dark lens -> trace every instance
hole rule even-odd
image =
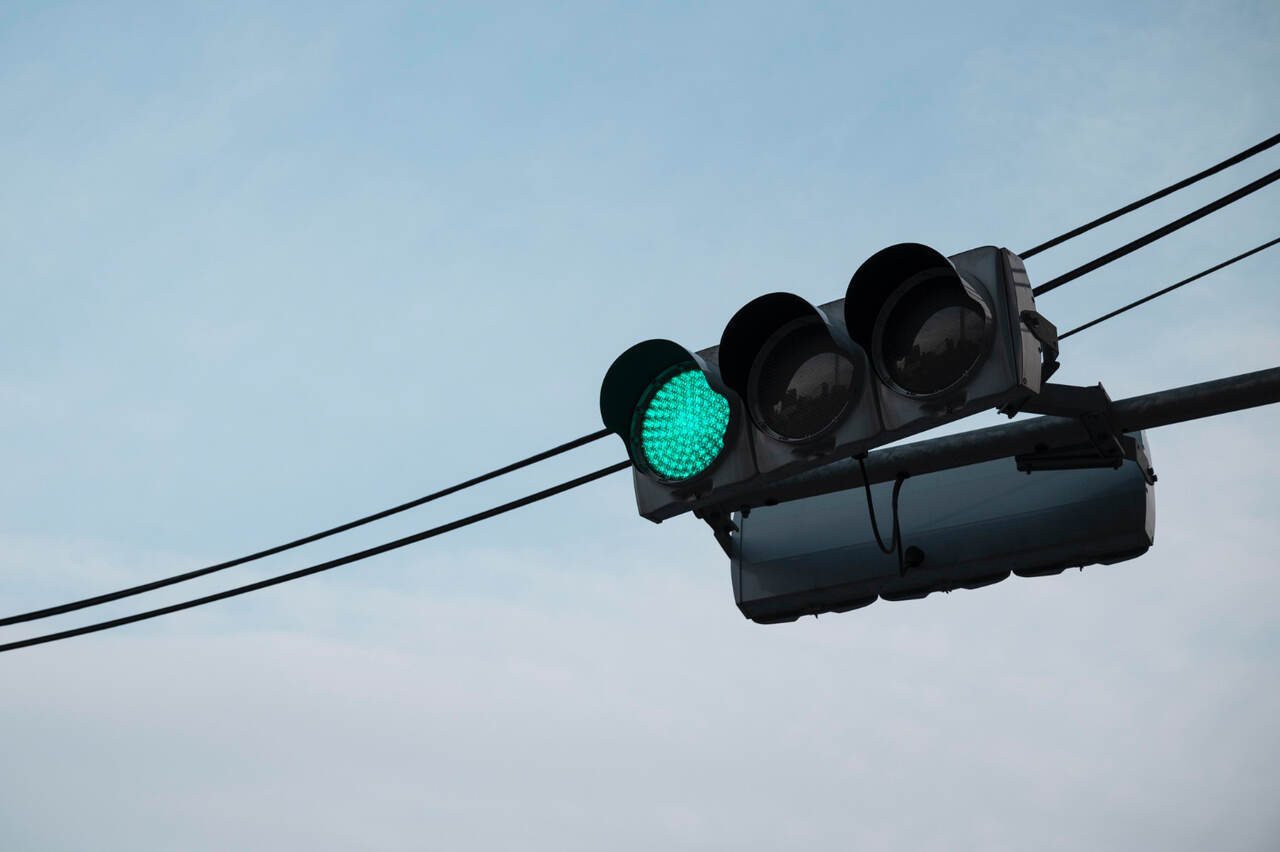
[[[839,351],[822,323],[816,320],[796,326],[785,327],[764,346],[754,372],[753,403],[757,419],[781,438],[801,440],[818,434],[838,419],[848,406],[851,397],[853,367],[846,355]]]
[[[986,315],[954,279],[940,277],[920,283],[903,295],[892,309],[883,326],[882,353],[885,368],[893,382],[910,393],[925,395],[940,392],[962,379],[983,354],[986,347]]]

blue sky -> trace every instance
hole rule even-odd
[[[0,493],[0,602],[7,613],[223,559],[391,505],[597,428],[598,380],[619,351],[648,336],[708,346],[739,304],[770,290],[836,299],[858,263],[884,245],[913,239],[951,253],[984,243],[1023,249],[1277,132],[1280,14],[1271,4],[895,4],[399,5],[12,4],[0,10],[0,289],[0,423],[6,475]],[[733,607],[724,557],[692,518],[653,526],[639,519],[624,475],[404,551],[269,591],[102,635],[0,656],[0,838],[16,849],[404,848],[427,837],[456,848],[766,848],[840,839],[867,848],[1263,848],[1275,834],[1275,600],[1276,412],[1266,409],[1156,431],[1157,546],[1139,561],[770,628],[748,624]],[[1066,343],[1062,381],[1105,384],[1115,398],[1280,364],[1279,308],[1266,253]],[[1276,236],[1280,197],[1273,187],[1042,299],[1040,309],[1064,329]],[[612,440],[349,536],[152,596],[155,606],[286,570],[451,519],[621,458]],[[1273,151],[1027,263],[1041,282],[1277,167]]]

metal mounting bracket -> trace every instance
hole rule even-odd
[[[712,530],[716,540],[726,555],[732,559],[734,555],[734,544],[731,534],[738,531],[739,527],[732,521],[726,512],[716,509],[698,510],[694,509],[694,515],[704,521]]]
[[[1144,448],[1131,436],[1124,435],[1116,419],[1111,399],[1101,384],[1086,387],[1046,383],[1039,394],[1026,402],[1021,408],[1023,412],[1079,419],[1088,436],[1087,441],[1058,447],[1037,447],[1035,451],[1014,456],[1018,469],[1029,473],[1036,470],[1052,470],[1109,467],[1118,468],[1128,459],[1137,461],[1149,484],[1155,483],[1155,476]]]
[[[1148,484],[1155,484],[1157,478],[1145,447],[1130,435],[1121,435],[1118,439],[1121,454],[1113,459],[1100,455],[1092,444],[1085,443],[1049,448],[1037,448],[1036,452],[1014,455],[1017,469],[1029,474],[1034,471],[1053,470],[1087,469],[1105,467],[1120,468],[1126,460],[1134,460]]]
[[[1060,350],[1057,329],[1055,325],[1035,310],[1023,310],[1019,316],[1022,322],[1041,346],[1042,356],[1041,381],[1046,382],[1056,372],[1060,365],[1058,358]]]

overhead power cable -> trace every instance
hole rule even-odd
[[[405,511],[471,487],[595,441],[609,434],[608,430],[601,430],[562,444],[513,463],[457,484],[413,500],[307,536],[244,556],[157,580],[59,605],[1,618],[0,626],[9,625],[67,613],[81,609],[114,601],[190,580],[287,551],[367,524]]]
[[[1063,339],[1112,318],[1228,266],[1253,255],[1267,248],[1280,244],[1280,237],[1252,249],[1155,292],[1084,324],[1059,335],[1058,340]]]
[[[1210,214],[1280,179],[1280,168],[1186,215],[1093,260],[1086,263],[1033,289],[1034,295],[1040,296],[1128,254]]]
[[[1045,250],[1084,233],[1199,181],[1253,156],[1280,143],[1280,134],[1277,134],[1221,162],[1185,179],[1164,188],[1069,231],[1062,234],[1019,254],[1024,260]]]
[[[624,461],[470,516],[383,544],[304,568],[220,592],[127,616],[23,640],[0,644],[0,653],[101,631],[204,605],[294,580],[404,547],[496,516],[567,491],[631,467],[631,461]]]

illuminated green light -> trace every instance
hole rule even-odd
[[[730,413],[728,400],[711,388],[700,370],[690,368],[670,376],[650,395],[641,412],[638,433],[639,448],[650,468],[662,478],[670,480],[686,479],[704,471],[713,463],[723,449]]]

